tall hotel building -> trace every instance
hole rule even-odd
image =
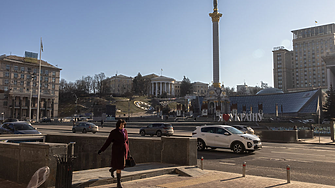
[[[37,53],[36,58],[26,57],[22,57],[11,55],[8,56],[4,55],[0,55],[0,118],[16,118],[20,120],[37,119],[37,112],[39,112],[39,118],[46,117],[51,118],[58,117],[59,86],[60,72],[61,69],[52,65],[45,61],[41,60],[41,75],[38,74],[40,61],[37,58]],[[40,79],[40,101],[39,110],[37,109],[38,105],[38,79]]]
[[[326,65],[322,58],[330,54],[334,53],[335,49],[334,42],[335,24],[330,24],[326,25],[318,26],[302,29],[292,31],[293,35],[293,51],[286,50],[284,47],[276,47],[273,51],[273,65],[274,87],[281,89],[286,92],[309,90],[315,88],[327,89],[327,76]]]

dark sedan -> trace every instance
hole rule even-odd
[[[18,121],[16,122],[7,122],[3,123],[0,127],[0,133],[3,134],[42,134],[38,131],[33,127],[32,127],[30,123],[25,121]]]

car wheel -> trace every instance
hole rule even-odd
[[[141,136],[145,136],[145,131],[143,130],[140,131]]]
[[[211,147],[211,149],[215,150],[217,148],[215,147]]]
[[[204,141],[200,139],[198,139],[197,144],[197,150],[199,151],[203,151],[205,149],[206,145]]]
[[[84,129],[83,128],[82,133],[87,133],[87,131],[88,130]]]
[[[156,131],[157,137],[161,137],[162,136],[162,132],[161,131],[157,131],[157,133]]]
[[[96,132],[93,132],[94,135]]]
[[[76,133],[76,131],[73,127],[72,132],[75,133]]]
[[[242,143],[238,142],[236,142],[233,146],[232,150],[234,151],[232,152],[239,154],[244,152],[244,147]]]

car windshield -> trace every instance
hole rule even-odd
[[[245,134],[243,132],[233,127],[225,127],[225,129],[227,129],[230,133],[235,134]]]
[[[17,130],[34,130],[34,128],[28,124],[22,124],[24,123],[20,124],[22,123],[18,124],[14,124],[14,128]]]
[[[165,127],[170,128],[173,126],[170,124],[164,124]]]
[[[97,126],[95,124],[88,122],[87,125],[93,126]]]

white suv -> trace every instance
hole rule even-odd
[[[204,150],[207,146],[213,149],[218,148],[227,148],[233,150],[234,153],[243,153],[244,151],[253,152],[257,150],[262,148],[262,144],[258,136],[250,134],[246,134],[235,128],[231,126],[227,125],[205,125],[196,127],[196,130],[192,132],[192,137],[197,137],[197,150]]]

